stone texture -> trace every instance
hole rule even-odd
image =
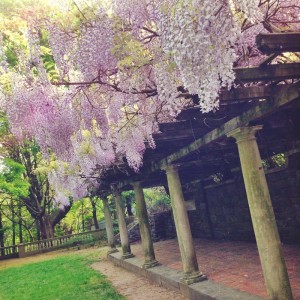
[[[205,187],[206,195],[215,238],[220,239],[248,241],[255,241],[254,233],[249,210],[242,174],[240,169],[235,169],[232,174],[233,178],[224,182],[207,185]],[[288,158],[288,167],[285,169],[280,169],[269,172],[267,172],[266,177],[272,201],[280,238],[283,243],[300,243],[300,168],[299,164],[300,160],[300,154],[294,154]],[[200,190],[195,189],[194,198],[196,202],[196,211],[188,211],[193,237],[213,237],[209,226],[203,192]]]
[[[214,283],[210,281],[205,281],[188,285],[181,283],[180,280],[183,275],[183,273],[179,271],[171,269],[165,266],[159,266],[146,270],[142,268],[143,260],[136,258],[132,258],[125,261],[122,260],[120,253],[108,255],[109,260],[115,264],[146,278],[167,288],[172,290],[179,291],[188,298],[194,300],[262,300],[262,297],[256,296]]]
[[[258,254],[257,248],[255,243],[232,241],[227,241],[207,239],[194,239],[198,261],[201,268],[208,277],[208,279],[221,285],[229,287],[267,298],[266,289],[264,283],[263,276]],[[300,300],[300,245],[283,245],[284,254],[293,291],[294,300]],[[154,246],[157,257],[162,265],[171,268],[180,272],[182,269],[182,264],[177,241],[174,239],[172,240],[167,240],[154,243]],[[137,258],[142,258],[142,249],[140,244],[133,244],[132,246]]]

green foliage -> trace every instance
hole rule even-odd
[[[9,125],[6,115],[4,113],[0,112],[0,135],[1,139],[4,135],[8,134],[9,130]]]
[[[22,17],[22,14],[26,14],[26,10],[30,10],[35,7],[36,18],[45,16],[45,14],[50,14],[51,8],[47,5],[46,1],[39,1],[25,0],[14,1],[6,0],[2,0],[0,6],[0,32],[3,36],[3,47],[6,60],[10,69],[15,70],[20,73],[29,71],[24,66],[24,61],[19,61],[18,56],[22,52],[24,58],[28,57],[29,51],[28,41],[25,33],[27,29],[27,25],[26,18]],[[51,82],[56,82],[59,78],[59,74],[56,68],[53,56],[49,44],[47,32],[40,27],[39,33],[41,57],[43,62],[44,67],[48,75]],[[37,70],[35,66],[31,69],[36,76]],[[9,78],[2,78],[1,82],[6,80]],[[1,77],[6,77],[2,73]]]
[[[118,59],[118,68],[121,70],[128,68],[138,68],[145,65],[149,64],[153,58],[152,58],[150,53],[143,43],[135,39],[128,31],[124,31],[124,24],[119,20],[115,20],[115,28],[117,32],[114,37],[114,43],[115,45],[111,51]]]
[[[287,162],[287,158],[285,154],[284,153],[280,153],[271,156],[263,160],[262,161],[263,166],[265,170],[275,169],[277,168],[281,168],[285,166],[286,166]]]
[[[65,300],[82,299],[91,300],[95,299],[110,300],[120,300],[125,298],[117,293],[105,277],[105,276],[94,270],[89,267],[90,262],[97,260],[90,257],[77,254],[78,255],[71,255],[60,257],[46,261],[30,264],[19,267],[13,267],[0,271],[0,291],[1,299],[12,300],[30,300],[34,299],[53,300]]]
[[[77,247],[78,251],[81,247],[82,246],[94,246],[95,244],[95,240],[92,236],[88,238],[83,240],[81,236],[75,236],[71,238],[66,243],[62,245],[62,249],[63,248]]]
[[[165,191],[166,190],[162,187],[157,187],[153,188],[143,189],[145,199],[147,206],[148,212],[153,213],[168,210],[171,208],[171,203],[170,198]],[[133,190],[129,191],[122,192],[122,197],[124,204],[130,202],[134,209],[135,204],[134,191]]]
[[[83,198],[85,199],[78,200],[73,203],[72,207],[66,216],[61,222],[61,227],[63,227],[65,231],[62,235],[66,234],[66,232],[79,233],[90,230],[93,224],[92,209],[91,201],[87,198]],[[102,202],[99,198],[96,202],[96,208],[98,222],[99,221],[104,218],[103,208],[102,206]]]
[[[53,82],[58,81],[59,77],[59,74],[57,69],[56,68],[54,59],[50,48],[46,46],[41,46],[42,58],[44,67],[48,75],[51,82]],[[49,42],[45,40],[44,43],[48,43]]]
[[[29,193],[29,185],[28,181],[24,179],[23,174],[25,170],[24,166],[10,158],[3,158],[0,175],[0,192],[5,193],[17,198],[22,197],[27,197]]]
[[[122,204],[124,205],[129,202],[132,204],[135,203],[135,198],[134,191],[132,190],[128,190],[130,191],[126,191],[122,192]]]
[[[154,187],[156,188],[144,189],[144,192],[145,198],[147,205],[148,211],[151,213],[159,212],[171,209],[171,203],[170,198],[163,187]]]

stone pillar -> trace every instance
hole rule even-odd
[[[128,234],[125,218],[125,216],[121,201],[121,194],[118,192],[114,192],[115,201],[116,205],[118,219],[120,236],[121,243],[122,249],[122,254],[123,252],[122,258],[125,259],[130,258],[134,256],[131,252],[130,244]]]
[[[18,247],[18,257],[21,258],[25,257],[25,245],[23,244],[19,244]]]
[[[260,155],[255,136],[256,131],[260,130],[263,126],[255,126],[253,127],[242,127],[234,130],[227,134],[228,137],[234,137],[237,142],[243,176],[253,225],[258,249],[268,295],[268,299],[277,300],[289,300],[293,299],[287,271],[281,245],[277,227],[270,196],[264,172]]]
[[[136,204],[136,212],[139,222],[140,233],[141,237],[144,254],[145,263],[143,264],[143,268],[151,268],[159,264],[155,257],[154,249],[151,234],[151,230],[148,217],[146,205],[144,197],[143,188],[142,190],[141,182],[135,182],[131,184],[134,188]]]
[[[190,284],[201,281],[206,279],[206,276],[202,274],[199,270],[195,251],[188,217],[186,209],[180,180],[177,166],[170,165],[165,168],[166,172],[172,207],[176,229],[178,240],[181,257],[183,265],[184,276],[181,281],[188,284]]]
[[[103,198],[104,211],[105,221],[105,225],[107,237],[108,244],[110,248],[110,249],[108,252],[108,254],[116,252],[118,252],[117,248],[116,250],[116,245],[114,235],[112,218],[111,217],[111,213],[109,207],[108,200],[107,198]]]

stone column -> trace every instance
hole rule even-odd
[[[103,198],[104,212],[107,238],[108,244],[110,248],[110,249],[108,252],[108,254],[116,252],[118,252],[117,248],[116,250],[116,245],[114,235],[112,218],[111,217],[111,213],[109,207],[108,200],[107,198]]]
[[[186,209],[180,180],[177,166],[170,165],[165,168],[166,172],[172,207],[176,229],[178,240],[181,257],[183,265],[184,276],[181,281],[188,284],[190,284],[201,281],[206,279],[206,276],[202,274],[199,270],[195,251],[188,217]]]
[[[151,234],[151,230],[148,217],[146,205],[143,190],[140,182],[135,182],[131,184],[134,188],[136,204],[136,213],[139,221],[139,225],[144,255],[145,262],[142,267],[147,269],[158,265],[159,264],[155,257],[154,249]]]
[[[123,252],[122,258],[125,259],[130,258],[134,256],[131,252],[130,244],[128,234],[125,218],[125,216],[121,201],[121,195],[120,193],[115,191],[114,194],[117,212],[119,227],[120,237],[122,249],[122,254]]]
[[[234,130],[227,134],[228,137],[234,137],[237,142],[243,176],[253,225],[259,254],[268,295],[268,299],[277,300],[289,300],[293,299],[287,271],[281,245],[277,227],[270,196],[264,172],[260,155],[255,136],[256,131],[260,130],[263,126],[255,126],[253,127],[242,127]]]
[[[18,247],[18,257],[21,258],[25,257],[25,245],[23,244],[19,244]]]

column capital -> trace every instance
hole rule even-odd
[[[142,183],[142,182],[140,179],[139,181],[135,181],[130,183],[130,185],[132,185],[134,187],[141,187]]]
[[[117,183],[111,183],[110,187],[113,195],[121,194],[121,190],[119,188]]]
[[[178,170],[180,166],[180,164],[171,164],[167,165],[164,165],[166,166],[162,167],[162,171],[163,170],[167,173],[174,173],[178,172]]]
[[[254,126],[240,127],[235,129],[226,134],[227,136],[228,137],[234,137],[237,143],[244,141],[256,139],[255,135],[257,131],[262,129],[264,127],[261,125],[256,125],[258,126]]]

